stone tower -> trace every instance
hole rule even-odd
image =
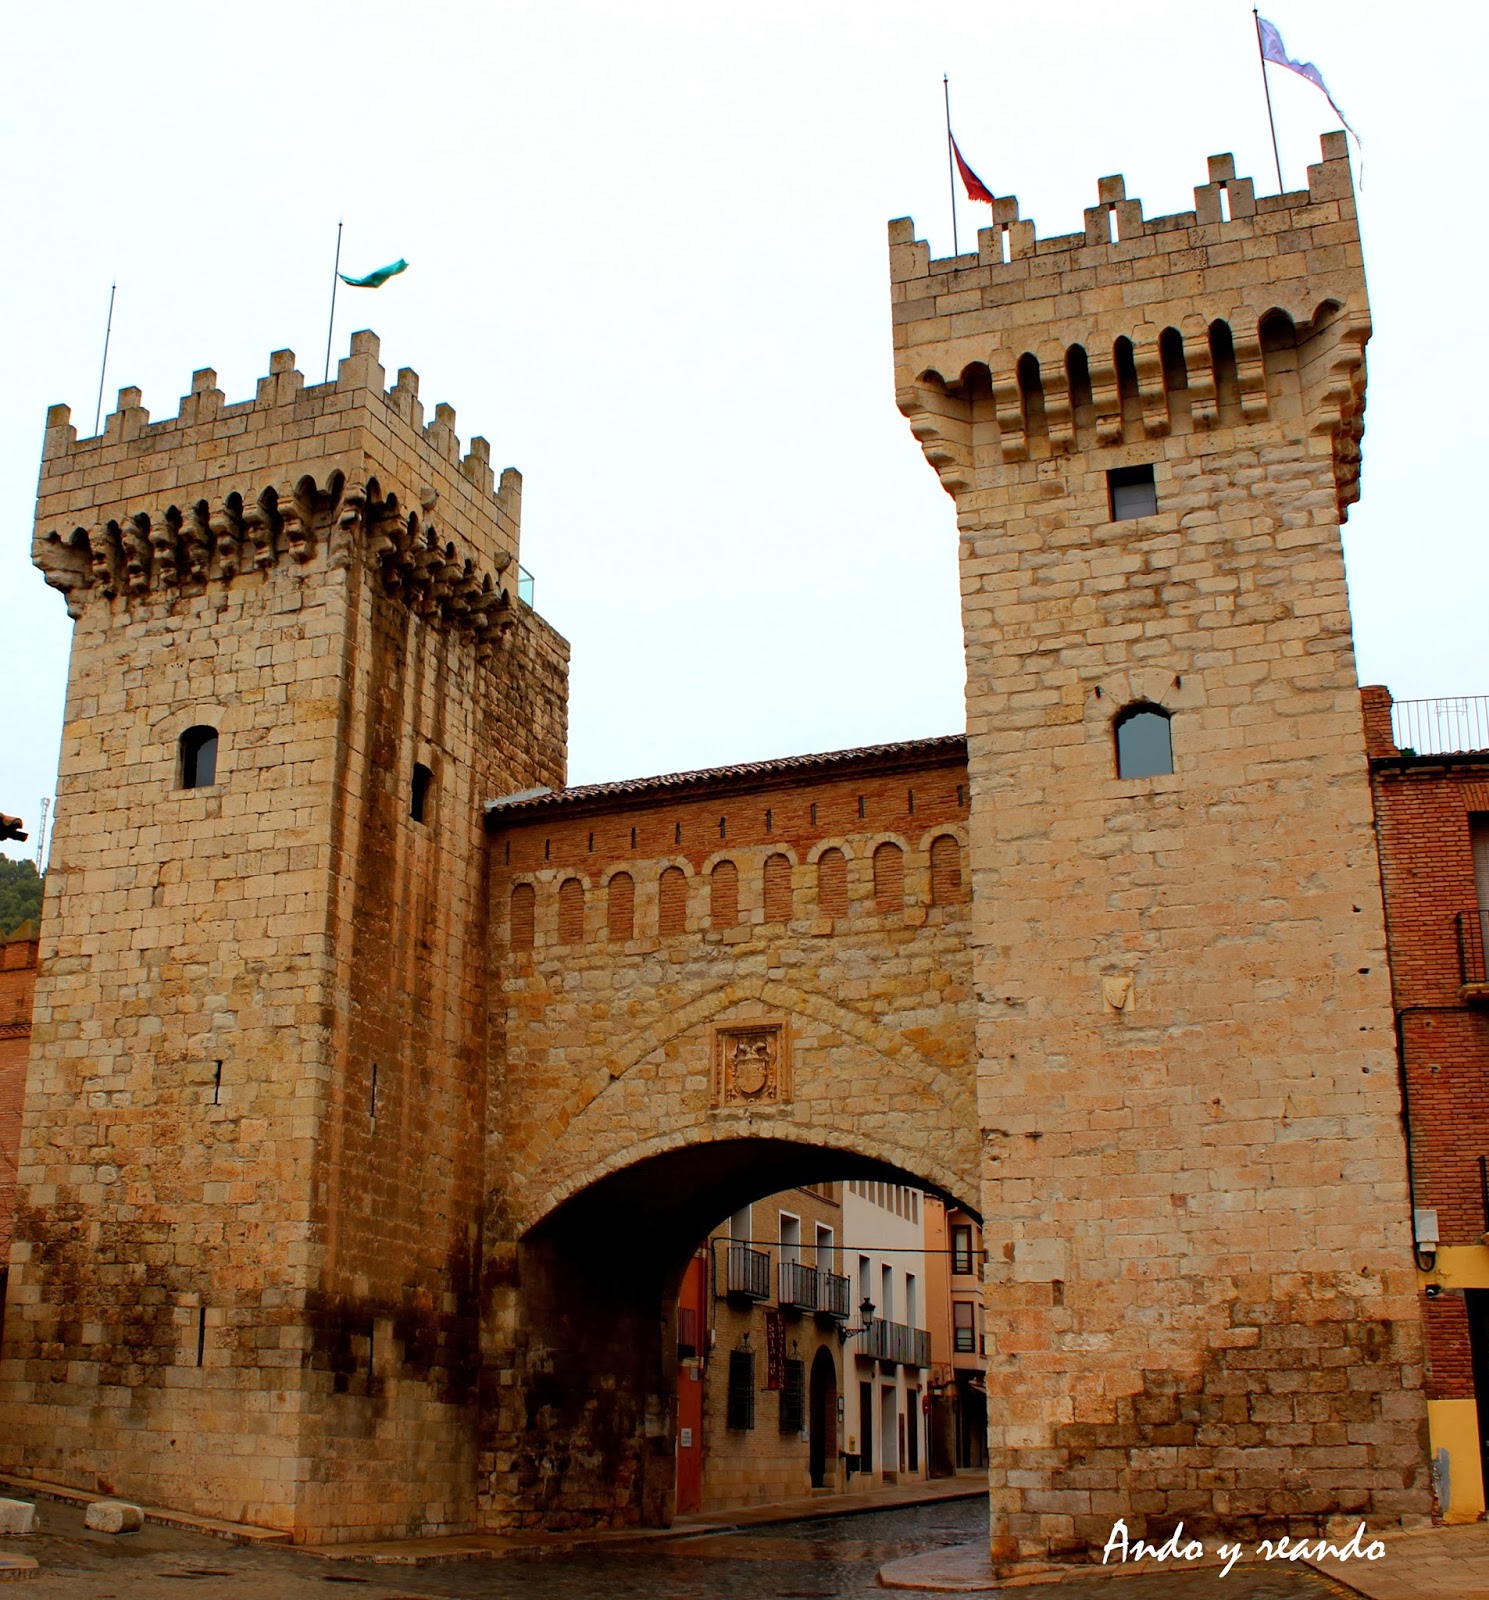
[[[386,389],[374,335],[358,333],[334,383],[306,388],[289,351],[276,353],[253,401],[227,406],[211,371],[198,372],[177,417],[152,424],[130,388],[99,438],[78,441],[65,406],[48,414],[34,557],[75,620],[0,1386],[6,1467],[323,1538],[405,1533],[471,1524],[480,1354],[478,1301],[490,1094],[485,863],[480,802],[564,777],[567,646],[514,594],[521,480],[510,470],[495,484],[484,439],[461,457],[449,406],[426,425],[411,370]]]
[[[1316,1526],[1341,1513],[1387,1522],[1428,1512],[1419,1339],[1379,885],[1339,527],[1357,492],[1369,314],[1344,135],[1328,135],[1305,191],[1258,199],[1227,157],[1213,158],[1193,212],[1147,220],[1118,177],[1102,180],[1082,234],[1040,240],[1013,200],[998,200],[975,253],[933,262],[907,219],[890,224],[897,400],[957,508],[966,649],[979,1092],[983,1147],[994,1552],[1000,1559],[1103,1543],[1116,1515],[1132,1528]]]

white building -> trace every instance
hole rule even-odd
[[[918,1189],[876,1181],[850,1181],[842,1184],[844,1268],[852,1283],[854,1302],[853,1329],[862,1328],[862,1302],[872,1302],[874,1312],[866,1330],[853,1333],[846,1346],[844,1377],[844,1436],[850,1467],[858,1457],[859,1486],[927,1477],[925,1397],[931,1361],[927,1314],[923,1195]]]

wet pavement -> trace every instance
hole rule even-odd
[[[104,1535],[84,1529],[81,1510],[44,1500],[38,1503],[39,1534],[0,1541],[0,1552],[36,1558],[42,1571],[8,1591],[19,1596],[29,1591],[48,1600],[155,1600],[178,1595],[193,1600],[330,1600],[338,1594],[376,1600],[673,1600],[885,1600],[877,1572],[884,1563],[985,1537],[987,1511],[982,1501],[959,1501],[739,1531],[710,1531],[669,1542],[585,1552],[518,1555],[398,1570],[363,1562],[333,1561],[287,1549],[242,1547],[184,1531],[151,1525],[133,1535]],[[1217,1570],[1120,1575],[1096,1569],[1060,1578],[1057,1587],[1109,1591],[1116,1600],[1316,1600],[1354,1592],[1318,1573],[1238,1566],[1223,1579]],[[1032,1600],[1047,1587],[1020,1590]]]

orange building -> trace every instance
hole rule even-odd
[[[957,1470],[978,1469],[987,1465],[986,1341],[982,1299],[983,1234],[974,1215],[928,1194],[924,1203],[927,1292],[927,1326],[930,1331],[932,1368],[929,1385],[928,1449],[932,1476],[946,1476]]]

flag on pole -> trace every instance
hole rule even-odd
[[[1257,25],[1264,62],[1270,62],[1284,67],[1303,77],[1321,91],[1345,128],[1359,141],[1359,137],[1335,101],[1316,65],[1311,62],[1300,62],[1289,57],[1277,28],[1273,23],[1257,16]]]
[[[350,287],[365,288],[378,288],[391,278],[405,271],[409,265],[405,259],[401,258],[395,262],[380,268],[365,276],[358,278],[338,273],[339,279]]]
[[[951,136],[951,146],[955,161],[969,199],[990,204],[994,203],[994,196],[971,169],[964,159],[954,138]]]

